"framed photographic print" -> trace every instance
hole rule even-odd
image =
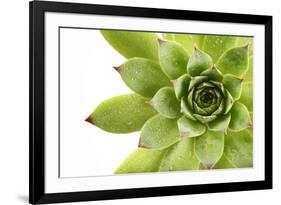
[[[30,5],[30,203],[35,204],[160,196],[265,189],[272,189],[272,16],[267,16],[131,7],[33,1]]]

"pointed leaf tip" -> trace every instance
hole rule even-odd
[[[85,120],[85,121],[90,123],[93,124],[95,123],[92,122],[92,118],[90,114]]]
[[[188,134],[183,132],[180,132],[180,140],[186,140],[184,139],[188,138]]]
[[[153,100],[152,99],[148,101],[145,102],[148,104],[152,107],[154,108]]]
[[[247,125],[247,128],[252,128],[253,126],[253,124],[250,120]]]
[[[213,65],[209,68],[205,70],[201,73],[200,72],[200,76],[206,76],[210,79],[208,80],[218,81],[216,82],[221,82],[223,78],[223,76],[221,72],[219,70],[215,64]]]
[[[243,46],[242,47],[246,49],[249,49],[249,43],[248,43]]]
[[[195,138],[195,153],[198,158],[202,164],[206,167],[211,168],[218,162],[222,155],[224,150],[224,136],[223,132],[219,132],[209,131],[209,130],[199,137]]]
[[[113,67],[118,73],[120,71],[121,67],[122,66],[113,66]]]
[[[173,86],[175,86],[177,81],[178,80],[173,80],[169,81],[171,82]]]
[[[209,55],[198,48],[196,47],[194,47],[194,49],[193,53],[190,58],[187,65],[187,72],[192,76],[198,76],[205,70],[211,67],[213,64],[212,58]]]
[[[234,47],[222,54],[218,60],[217,65],[221,72],[225,74],[232,74],[239,77],[245,75],[248,69],[249,60],[248,51],[247,47]]]
[[[139,140],[138,147],[141,148],[145,148],[144,144],[140,141],[142,140]]]
[[[157,40],[159,44],[160,45],[164,43],[165,42],[167,41],[160,38],[157,38]]]
[[[139,131],[146,121],[154,115],[156,114],[156,111],[146,103],[145,103],[148,99],[140,96],[136,94],[128,94],[126,95],[122,95],[113,97],[102,102],[95,108],[91,115],[91,119],[92,125],[94,120],[94,125],[105,131],[113,133],[129,133]]]

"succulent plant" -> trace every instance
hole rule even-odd
[[[142,32],[110,31],[104,30],[100,32],[111,46],[128,60],[123,64],[113,68],[118,72],[125,83],[134,93],[114,97],[104,101],[97,107],[86,120],[96,126],[108,132],[115,133],[128,133],[140,131],[140,137],[138,146],[134,152],[116,169],[115,173],[131,173],[209,169],[252,167],[252,144],[253,140],[252,131],[252,39],[245,37],[181,34],[165,34],[161,37],[154,33]]]

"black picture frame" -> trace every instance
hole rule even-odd
[[[272,189],[272,16],[237,14],[208,12],[162,9],[99,5],[89,4],[71,3],[36,1],[32,1],[29,6],[30,16],[30,31],[29,29],[30,54],[29,58],[30,64],[30,83],[29,87],[30,95],[30,106],[29,110],[30,120],[30,125],[29,130],[30,134],[29,153],[30,151],[29,180],[29,202],[33,204],[84,201],[114,199],[146,197],[191,194],[249,190]],[[227,183],[188,185],[147,188],[124,189],[118,190],[94,191],[63,193],[45,193],[45,147],[44,142],[45,124],[45,76],[44,67],[45,63],[44,54],[44,38],[45,12],[77,13],[82,14],[94,14],[118,16],[143,17],[170,19],[195,20],[201,21],[256,24],[265,25],[265,128],[265,180],[261,181],[255,181]]]

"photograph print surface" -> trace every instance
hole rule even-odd
[[[165,33],[117,30],[106,30],[71,28],[60,28],[60,141],[60,177],[87,176],[180,171],[249,168],[253,168],[253,86],[252,82],[253,64],[252,60],[253,52],[253,36],[229,36],[214,34]]]

